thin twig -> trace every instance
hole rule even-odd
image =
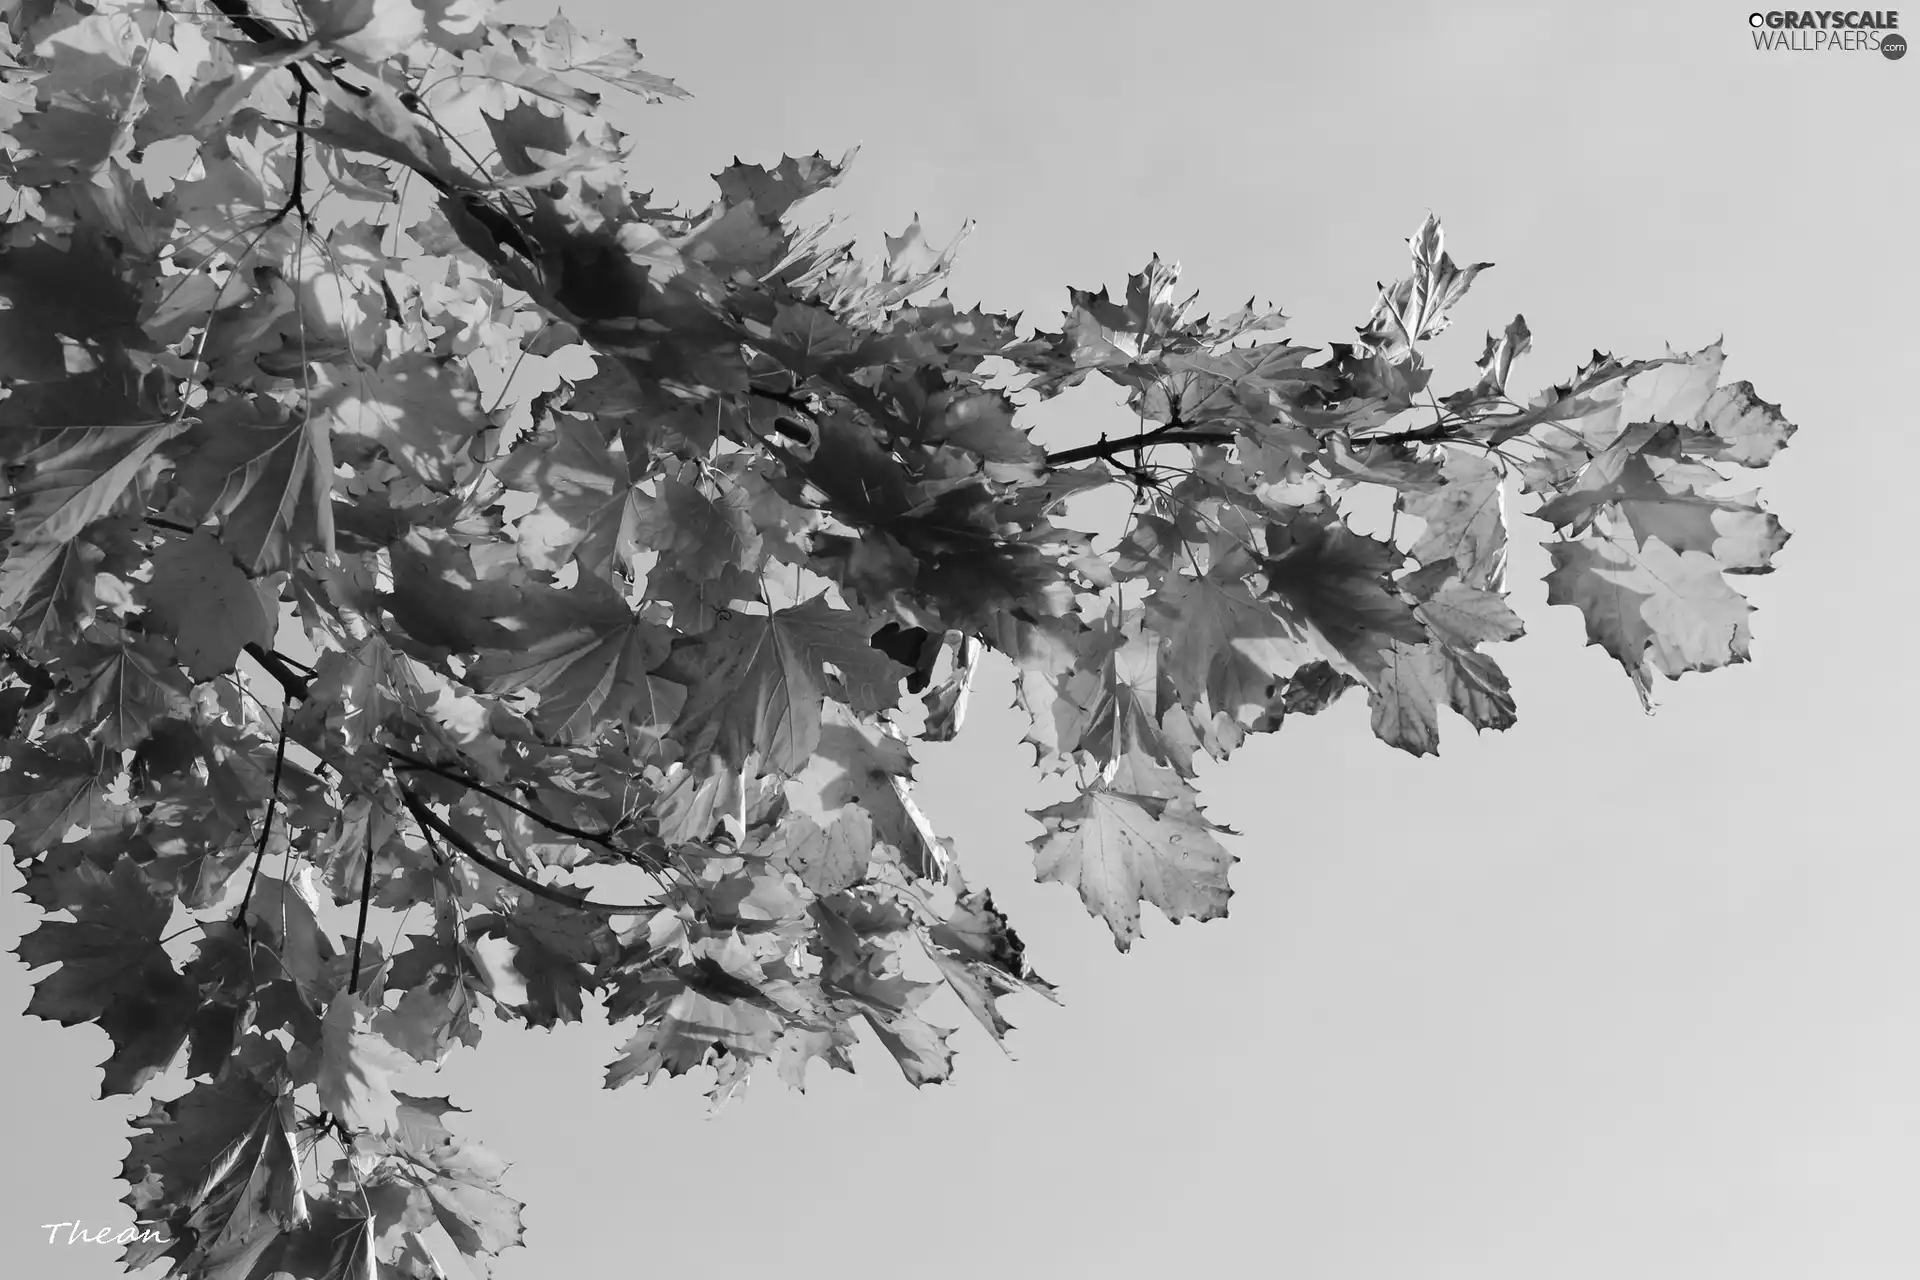
[[[197,530],[191,526],[159,516],[147,515],[144,520],[148,525],[171,532],[188,535],[194,534]]]
[[[348,989],[349,995],[357,993],[361,962],[362,945],[366,930],[372,883],[372,872],[374,852],[372,835],[373,829],[373,816],[370,810],[368,820],[358,917]]]
[[[411,755],[395,747],[388,746],[384,748],[388,755],[408,768],[432,773],[485,795],[561,834],[601,847],[629,861],[649,865],[643,854],[614,842],[611,831],[595,832],[563,823],[468,775]]]
[[[293,669],[282,655],[255,642],[247,642],[244,650],[251,656],[279,683],[288,697],[304,700],[310,695],[309,680]]]
[[[481,851],[469,840],[431,812],[411,789],[402,787],[402,798],[424,831],[436,833],[451,846],[501,877],[535,895],[578,910],[617,914],[645,913],[654,910],[655,906],[607,904],[572,898],[539,884]],[[306,698],[310,683],[287,666],[281,655],[251,642],[246,649],[282,686],[290,697]]]
[[[283,772],[290,703],[290,696],[283,704],[275,755],[275,761],[270,792],[246,888],[235,917],[240,926],[244,929],[247,908],[258,877],[261,863],[268,845]]]
[[[611,904],[570,897],[538,882],[484,853],[470,840],[437,815],[412,790],[402,787],[402,800],[423,830],[436,834],[449,845],[499,877],[541,898],[575,910],[599,912],[608,915],[652,913],[660,904]]]
[[[267,226],[272,226],[283,220],[288,213],[297,210],[303,228],[309,228],[308,213],[303,203],[307,112],[312,86],[301,76],[296,109],[296,143],[289,198],[269,219]]]

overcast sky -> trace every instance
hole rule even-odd
[[[1343,341],[1405,264],[1404,239],[1432,209],[1460,261],[1493,259],[1435,351],[1442,388],[1465,384],[1485,333],[1524,311],[1535,338],[1512,383],[1527,392],[1567,376],[1595,346],[1629,358],[1726,339],[1728,380],[1749,378],[1803,430],[1758,482],[1795,535],[1772,577],[1739,581],[1758,606],[1752,665],[1663,685],[1652,718],[1570,609],[1545,607],[1543,525],[1519,518],[1510,578],[1529,636],[1495,649],[1519,693],[1521,725],[1477,739],[1459,719],[1443,722],[1442,758],[1414,761],[1371,740],[1362,697],[1251,745],[1201,782],[1212,816],[1241,830],[1231,919],[1175,928],[1149,912],[1146,939],[1124,958],[1066,888],[1033,885],[1024,807],[1041,804],[1002,667],[977,692],[961,743],[921,749],[922,805],[1015,922],[1066,1005],[1016,1004],[1010,1062],[951,1000],[933,1008],[963,1051],[953,1084],[916,1093],[877,1049],[800,1097],[768,1077],[715,1120],[694,1081],[600,1091],[618,1037],[598,1021],[550,1034],[490,1030],[443,1073],[473,1132],[511,1161],[532,1247],[506,1255],[498,1280],[653,1273],[739,1278],[1264,1275],[1315,1280],[1772,1280],[1920,1275],[1920,871],[1912,815],[1913,571],[1903,544],[1920,457],[1911,389],[1920,376],[1915,227],[1920,57],[1755,51],[1744,5],[925,3],[569,4],[575,22],[628,32],[695,100],[628,112],[638,181],[666,199],[704,203],[727,160],[864,147],[833,207],[869,242],[920,215],[935,240],[979,219],[952,280],[955,297],[1053,324],[1070,286],[1119,286],[1157,250],[1218,314],[1257,295],[1287,308],[1295,342]],[[125,1099],[95,1102],[105,1035],[22,1018],[11,1028],[0,1257],[34,1280],[115,1276],[114,1249],[47,1245],[40,1222],[122,1223]],[[1056,447],[1132,425],[1104,385],[1050,408],[1040,425]],[[0,966],[0,1004],[23,1009],[30,984],[16,960]],[[30,926],[22,898],[8,899],[5,943]]]

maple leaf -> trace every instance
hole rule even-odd
[[[404,1069],[409,1060],[374,1030],[368,1005],[356,994],[342,990],[328,1004],[321,1025],[321,1037],[310,1072],[322,1106],[354,1128],[378,1133],[391,1131],[399,1122],[398,1101],[389,1082],[390,1073]]]
[[[212,1277],[250,1276],[261,1257],[286,1234],[310,1222],[296,1147],[293,1098],[284,1092],[259,1111],[250,1127],[219,1154],[201,1176],[198,1191],[185,1203],[191,1211],[179,1226],[181,1240],[192,1240],[191,1248],[176,1256],[180,1271]]]
[[[533,65],[553,71],[585,74],[652,101],[690,96],[670,80],[640,69],[641,56],[633,39],[611,39],[583,34],[558,12],[541,30],[520,26],[503,26],[499,32],[527,52]]]
[[[1353,677],[1337,670],[1325,660],[1317,660],[1300,668],[1276,693],[1262,718],[1254,727],[1256,731],[1269,732],[1277,730],[1286,715],[1317,715],[1339,698],[1345,691],[1358,683]]]
[[[943,1082],[951,1075],[953,1051],[946,1044],[952,1030],[931,1025],[910,1012],[885,1012],[872,1008],[863,1008],[861,1013],[901,1070],[904,1077],[917,1088],[926,1084]]]
[[[951,914],[927,931],[928,953],[951,988],[993,1037],[1002,1043],[1011,1026],[998,1009],[998,997],[1015,992],[1032,992],[1053,1000],[1053,987],[1035,974],[1025,958],[1025,947],[1005,915],[994,906],[990,891],[957,894]]]
[[[1287,523],[1269,523],[1266,534],[1268,556],[1261,565],[1277,613],[1314,638],[1324,657],[1361,675],[1378,664],[1378,654],[1393,640],[1418,643],[1426,637],[1409,604],[1400,598],[1387,576],[1401,565],[1402,553],[1388,543],[1353,533],[1329,508],[1304,508]]]
[[[98,631],[74,652],[74,667],[83,674],[84,684],[69,706],[63,698],[59,711],[67,718],[95,725],[97,740],[112,750],[132,750],[142,743],[155,722],[185,710],[189,681],[173,663],[170,648],[164,641],[122,630],[117,634]]]
[[[653,673],[671,651],[667,629],[637,616],[609,589],[589,579],[570,591],[543,589],[522,591],[511,608],[495,613],[493,623],[506,629],[514,647],[484,648],[468,674],[480,689],[491,691],[525,690],[541,698],[532,718],[536,728],[560,741],[591,741],[605,724],[626,722],[658,730],[673,722],[686,694],[665,672]]]
[[[468,987],[454,975],[441,974],[418,986],[406,989],[396,1007],[376,1013],[372,1029],[418,1062],[441,1062],[456,1041],[475,1047],[480,1035],[474,1020],[474,1005]]]
[[[183,1262],[191,1256],[246,1272],[241,1262],[250,1244],[256,1257],[279,1231],[299,1221],[303,1210],[297,1160],[291,1159],[291,1095],[278,1093],[244,1070],[201,1083],[171,1102],[155,1104],[137,1120],[123,1174],[133,1188],[124,1199],[140,1222],[151,1223],[164,1213],[165,1235],[133,1244],[123,1262],[137,1268],[167,1256]]]
[[[1168,374],[1154,381],[1139,394],[1136,407],[1145,418],[1154,422],[1190,424],[1216,423],[1230,424],[1258,435],[1266,426],[1273,403],[1303,385],[1330,388],[1334,381],[1325,371],[1303,367],[1315,350],[1282,342],[1249,347],[1168,355],[1163,362]]]
[[[507,486],[535,494],[534,507],[519,519],[518,543],[523,560],[532,568],[558,571],[570,558],[578,557],[584,573],[599,574],[617,560],[626,563],[637,545],[636,526],[641,502],[625,460],[616,456],[595,426],[565,417],[557,419],[554,432],[522,440],[496,472]]]
[[[1247,723],[1268,705],[1276,685],[1311,656],[1304,631],[1255,597],[1235,568],[1250,570],[1255,567],[1243,557],[1240,562],[1226,562],[1197,578],[1174,572],[1166,574],[1148,601],[1148,614],[1157,630],[1167,638],[1166,671],[1183,698],[1192,703],[1205,698],[1210,707]]]
[[[309,39],[372,65],[405,51],[425,33],[425,17],[417,6],[400,0],[297,0],[297,7],[310,20]]]
[[[27,471],[23,482],[14,486],[10,501],[14,546],[29,546],[63,543],[77,536],[88,526],[113,511],[142,472],[149,470],[156,451],[184,429],[178,424],[143,424],[126,426],[75,427],[49,433],[43,441],[9,460]]]
[[[1470,584],[1463,575],[1443,570],[1412,575],[1401,583],[1416,598],[1415,614],[1435,639],[1457,649],[1469,649],[1478,644],[1516,639],[1525,632],[1522,622],[1501,593]]]
[[[1789,538],[1777,518],[1758,505],[1756,492],[1734,497],[1710,497],[1699,489],[1718,485],[1724,478],[1709,466],[1661,455],[1660,446],[1674,443],[1679,433],[1656,422],[1630,428],[1587,465],[1574,480],[1533,514],[1563,530],[1583,531],[1603,516],[1624,522],[1640,542],[1655,536],[1675,550],[1706,552],[1730,572],[1765,572],[1771,569],[1771,557]]]
[[[866,879],[876,838],[873,817],[857,803],[849,803],[819,817],[796,812],[784,820],[773,836],[771,854],[781,865],[792,871],[807,888],[821,897],[843,891]]]
[[[481,414],[478,393],[460,367],[441,365],[425,352],[405,352],[374,367],[322,367],[315,381],[312,412],[325,415],[326,426],[337,435],[377,445],[392,460],[428,488],[445,493],[460,475],[472,436],[488,424]]]
[[[105,559],[104,551],[91,538],[84,536],[55,547],[23,548],[0,566],[0,590],[20,602],[13,616],[14,628],[33,652],[51,652],[83,629],[96,613],[98,577]]]
[[[381,636],[373,635],[350,650],[333,649],[321,654],[305,700],[294,712],[286,728],[291,739],[312,743],[316,753],[356,780],[362,791],[374,791],[382,767],[373,748],[380,733],[402,704],[397,657]]]
[[[110,873],[87,861],[76,866],[61,898],[61,906],[74,913],[74,922],[44,921],[20,944],[19,953],[29,968],[60,962],[62,970],[41,980],[27,1009],[31,1014],[71,1024],[96,1018],[113,1002],[147,984],[149,970],[172,970],[172,963],[157,942],[172,914],[172,902],[149,885],[131,859],[120,859]]]
[[[1485,415],[1474,420],[1471,436],[1493,447],[1527,434],[1543,423],[1567,424],[1603,414],[1610,423],[1618,423],[1618,408],[1627,382],[1636,376],[1662,367],[1668,360],[1622,362],[1596,351],[1588,365],[1582,367],[1570,381],[1551,388],[1534,397],[1527,408],[1517,413]]]
[[[502,938],[509,944],[516,981],[495,982],[496,1000],[504,989],[519,993],[519,998],[500,1001],[536,1027],[550,1028],[560,1021],[578,1021],[582,1014],[582,989],[598,986],[591,967],[610,956],[612,947],[603,922],[576,912],[569,912],[543,899],[527,897],[508,915],[482,914],[467,921],[470,944],[489,938]]]
[[[1046,357],[1021,362],[1036,375],[1028,388],[1048,397],[1081,382],[1089,372],[1099,371],[1125,386],[1141,377],[1133,368],[1165,351],[1192,350],[1201,339],[1185,319],[1197,294],[1177,299],[1178,265],[1163,263],[1156,254],[1144,270],[1129,277],[1124,304],[1113,302],[1104,287],[1097,294],[1070,288],[1071,307],[1061,334],[1035,336],[1051,341]]]
[[[1477,363],[1482,375],[1474,386],[1446,397],[1441,402],[1449,412],[1464,415],[1505,403],[1507,382],[1514,361],[1531,349],[1531,334],[1523,316],[1516,315],[1499,337],[1488,334],[1482,356]]]
[[[736,766],[750,754],[758,754],[769,768],[791,775],[806,767],[820,741],[822,706],[828,692],[827,664],[833,665],[839,696],[857,711],[876,712],[896,705],[905,668],[867,644],[868,626],[854,613],[833,608],[821,595],[802,604],[763,615],[736,614],[700,636],[676,640],[658,675],[687,687],[688,697],[671,733],[690,755],[713,753]]]
[[[423,1194],[432,1218],[444,1229],[471,1266],[483,1277],[492,1275],[493,1258],[520,1243],[524,1233],[520,1218],[521,1203],[504,1192],[500,1185],[508,1165],[484,1147],[449,1130],[443,1117],[461,1110],[446,1099],[399,1093],[395,1125],[390,1133],[370,1139],[366,1149],[392,1157],[396,1176]]]
[[[300,865],[287,880],[271,876],[260,877],[249,900],[245,924],[251,936],[262,939],[270,947],[280,966],[306,1003],[317,1009],[328,1009],[338,985],[327,976],[338,951],[318,920],[319,901],[312,866]]]
[[[916,1011],[940,984],[918,982],[901,975],[888,953],[864,949],[860,938],[868,927],[885,928],[905,920],[873,909],[882,906],[850,894],[816,905],[817,918],[826,926],[821,936],[827,956],[821,984],[836,1010],[857,1015],[867,1022],[909,1082],[917,1087],[946,1080],[951,1075],[953,1052],[946,1044],[952,1030],[935,1026],[921,1019]],[[815,1044],[833,1062],[834,1049]]]
[[[437,189],[465,188],[471,180],[454,158],[445,140],[408,109],[400,93],[380,79],[364,77],[349,91],[334,77],[318,77],[314,90],[324,98],[326,108],[319,122],[306,125],[308,134],[331,145],[371,154],[406,166],[436,182]]]
[[[1542,398],[1558,397],[1558,402],[1538,410],[1561,424],[1552,441],[1542,445],[1541,454],[1523,467],[1525,487],[1529,491],[1563,490],[1586,469],[1589,462],[1609,454],[1624,436],[1633,435],[1636,443],[1623,452],[1633,452],[1650,436],[1670,438],[1673,433],[1660,432],[1658,424],[1688,424],[1700,416],[1711,399],[1725,356],[1718,343],[1696,352],[1622,366],[1596,352],[1593,366],[1580,372],[1573,389],[1557,388]]]
[[[677,571],[697,580],[715,578],[729,567],[750,571],[760,564],[763,541],[751,515],[751,493],[717,472],[704,484],[688,482],[701,469],[688,464],[681,476],[661,478],[656,495],[635,495],[631,509],[631,537],[641,545],[660,552]]]
[[[815,1060],[825,1061],[831,1067],[850,1072],[854,1069],[849,1051],[857,1038],[852,1030],[844,1024],[834,1024],[829,1029],[819,1030],[802,1027],[790,1027],[782,1034],[778,1043],[778,1072],[782,1080],[795,1090],[804,1092],[806,1068]]]
[[[259,1258],[250,1274],[293,1275],[321,1280],[366,1280],[377,1268],[372,1221],[350,1206],[346,1211],[326,1202],[312,1209],[307,1223],[279,1237]]]
[[[1076,709],[1078,751],[1093,758],[1103,783],[1116,791],[1168,798],[1192,798],[1193,791],[1184,778],[1191,773],[1190,753],[1178,749],[1163,731],[1160,636],[1137,627],[1135,618],[1128,618],[1120,629],[1124,642],[1108,651],[1095,693]],[[1232,746],[1218,733],[1207,734],[1208,747],[1224,755]],[[1234,723],[1223,713],[1216,713],[1213,720]],[[1169,713],[1176,716],[1185,709],[1176,704]]]
[[[682,1075],[703,1063],[716,1045],[752,1050],[772,1046],[778,1022],[767,1012],[736,1002],[716,1001],[693,990],[682,990],[663,1008],[660,1022],[641,1025],[621,1047],[621,1057],[606,1068],[604,1087],[617,1088],[636,1077],[647,1083],[663,1070],[670,1076]]]
[[[477,1000],[484,982],[458,940],[459,928],[453,904],[443,898],[436,904],[436,933],[410,935],[411,946],[395,954],[385,975],[385,991],[402,991],[397,1006],[375,1013],[373,1029],[415,1060],[438,1062],[455,1039],[472,1047],[480,1041],[480,1030],[476,1020]]]
[[[1126,951],[1140,935],[1140,902],[1152,902],[1172,920],[1213,918],[1227,914],[1227,873],[1235,858],[1220,846],[1213,833],[1221,829],[1204,819],[1190,802],[1110,791],[1094,786],[1075,799],[1032,812],[1049,830],[1032,841],[1038,880],[1055,880],[1075,887],[1090,911],[1106,920],[1119,950]]]
[[[945,248],[936,251],[926,237],[917,216],[899,236],[884,235],[886,258],[874,264],[852,260],[850,249],[830,265],[822,264],[794,276],[796,286],[814,284],[815,294],[848,323],[864,328],[880,327],[907,300],[948,276],[959,248],[975,226],[969,218]],[[851,158],[851,151],[839,167],[843,170]]]
[[[1430,213],[1408,243],[1412,253],[1413,275],[1382,293],[1373,315],[1361,332],[1363,340],[1384,357],[1395,362],[1405,358],[1414,344],[1437,335],[1450,325],[1449,310],[1467,291],[1475,277],[1492,263],[1476,263],[1461,271],[1444,250],[1444,239],[1439,220]]]
[[[1423,520],[1426,526],[1407,554],[1424,566],[1452,560],[1466,585],[1503,591],[1508,537],[1504,509],[1504,469],[1490,457],[1449,451],[1442,465],[1446,483],[1427,492],[1403,492],[1397,496],[1398,509]]]
[[[194,526],[212,515],[221,521],[220,539],[252,576],[287,567],[307,547],[333,554],[332,480],[334,467],[329,431],[322,419],[296,416],[284,421],[276,410],[235,399],[215,405],[171,448],[177,459],[174,480],[178,489],[173,509]]]
[[[1690,423],[1684,448],[1687,454],[1710,461],[1725,461],[1748,467],[1765,467],[1786,444],[1798,428],[1781,416],[1780,407],[1758,398],[1751,383],[1743,381],[1718,387]]]
[[[0,773],[0,817],[14,824],[10,840],[22,853],[36,854],[62,841],[72,826],[85,826],[112,810],[108,792],[117,774],[117,760],[110,764],[105,746],[89,747],[76,737],[52,740],[48,748],[15,740],[6,743],[7,765]]]
[[[123,275],[116,251],[95,229],[79,229],[64,247],[43,241],[10,244],[0,255],[0,296],[8,305],[0,310],[0,374],[26,405],[8,402],[0,413],[8,425],[79,426],[123,421],[97,412],[105,404],[125,403],[124,389],[116,396],[107,380],[89,377],[89,365],[112,367],[128,347],[141,345],[138,296]],[[14,417],[25,407],[34,411],[30,419]],[[63,403],[71,413],[58,412]]]
[[[783,787],[792,812],[812,819],[826,836],[826,844],[817,848],[810,843],[797,855],[803,865],[831,857],[844,870],[830,873],[835,879],[856,864],[862,874],[875,839],[891,847],[912,875],[936,879],[947,854],[912,797],[910,788],[912,757],[908,744],[882,727],[854,716],[838,703],[824,703],[820,736],[806,763]],[[848,815],[850,805],[859,816]]]
[[[140,592],[147,605],[147,616],[162,634],[172,638],[179,657],[195,681],[204,681],[233,670],[237,657],[249,643],[272,648],[278,609],[255,588],[227,549],[204,530],[166,544],[154,557],[152,576]]]
[[[1548,603],[1578,606],[1585,618],[1589,644],[1599,644],[1618,660],[1634,682],[1644,705],[1651,706],[1650,692],[1656,671],[1674,680],[1687,671],[1711,669],[1748,660],[1751,636],[1747,620],[1753,608],[1725,583],[1713,558],[1698,550],[1680,552],[1653,538],[1637,543],[1633,536],[1615,534],[1547,544],[1555,568],[1547,577]]]
[[[72,428],[56,432],[10,461],[26,470],[6,502],[13,522],[4,562],[0,562],[0,612],[31,608],[32,597],[52,584],[56,591],[70,572],[84,572],[84,562],[76,566],[74,544],[86,528],[118,508],[139,479],[157,468],[156,452],[183,429],[179,424]],[[83,611],[69,606],[74,615]]]
[[[68,1025],[97,1020],[113,1041],[114,1053],[105,1064],[102,1096],[136,1092],[149,1078],[170,1064],[186,1037],[188,1020],[198,1005],[197,990],[178,973],[158,941],[172,911],[172,899],[155,891],[130,858],[121,858],[110,873],[87,861],[76,866],[61,904],[75,916],[73,922],[43,921],[16,949],[29,968],[57,962],[62,967],[39,982],[26,1012]]]
[[[1515,706],[1506,677],[1491,657],[1477,652],[1478,644],[1516,639],[1525,629],[1500,593],[1469,585],[1453,563],[1441,560],[1401,579],[1400,588],[1416,600],[1415,613],[1431,638],[1422,643],[1395,640],[1378,669],[1368,673],[1373,732],[1384,741],[1418,756],[1438,752],[1438,706],[1449,705],[1477,729],[1508,729],[1515,721]]]

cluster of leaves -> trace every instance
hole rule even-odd
[[[1763,572],[1787,536],[1751,495],[1719,496],[1723,466],[1764,467],[1794,429],[1745,382],[1719,387],[1720,350],[1592,364],[1525,403],[1507,389],[1530,335],[1520,318],[1489,339],[1472,386],[1436,397],[1421,352],[1482,267],[1457,267],[1430,219],[1356,340],[1321,351],[1276,340],[1277,310],[1199,318],[1157,258],[1116,297],[1076,290],[1059,333],[926,296],[950,263],[913,226],[870,264],[790,212],[845,169],[821,156],[726,168],[705,210],[658,209],[623,185],[623,139],[598,116],[602,93],[679,96],[627,43],[497,22],[485,0],[221,0],[192,12],[152,0],[5,0],[0,91],[0,658],[1,808],[30,898],[50,916],[20,949],[43,976],[28,1012],[109,1033],[103,1094],[135,1094],[185,1054],[190,1089],[139,1119],[125,1173],[139,1220],[164,1228],[127,1255],[196,1277],[440,1275],[422,1232],[440,1228],[480,1271],[521,1233],[497,1160],[446,1127],[447,1101],[397,1091],[394,1073],[477,1041],[483,1012],[543,1027],[578,1018],[588,992],[633,1029],[606,1083],[712,1068],[719,1100],[765,1061],[797,1088],[815,1058],[842,1069],[863,1022],[916,1085],[948,1077],[948,1034],[917,1011],[945,983],[998,1039],[1008,992],[1050,993],[987,892],[972,888],[913,800],[911,737],[952,737],[985,648],[1010,659],[1041,768],[1077,777],[1075,798],[1036,812],[1038,875],[1073,886],[1125,950],[1149,901],[1174,920],[1225,914],[1231,857],[1197,800],[1194,763],[1363,687],[1379,737],[1414,754],[1435,751],[1442,705],[1480,729],[1514,722],[1509,683],[1482,646],[1521,634],[1504,594],[1506,480],[1514,471],[1554,532],[1551,600],[1572,605],[1637,686],[1746,659],[1749,608],[1722,575]],[[1138,430],[1048,456],[1019,412],[1093,375],[1123,387]],[[1127,528],[1104,541],[1056,522],[1073,496],[1110,484],[1136,492]],[[1354,529],[1350,496],[1389,490],[1396,519],[1386,539]],[[367,932],[370,909],[417,926],[390,955]]]

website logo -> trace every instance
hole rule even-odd
[[[1877,52],[1889,60],[1897,60],[1905,54],[1908,42],[1898,33],[1899,11],[1848,11],[1773,11],[1749,13],[1748,21],[1755,50],[1775,52]]]

